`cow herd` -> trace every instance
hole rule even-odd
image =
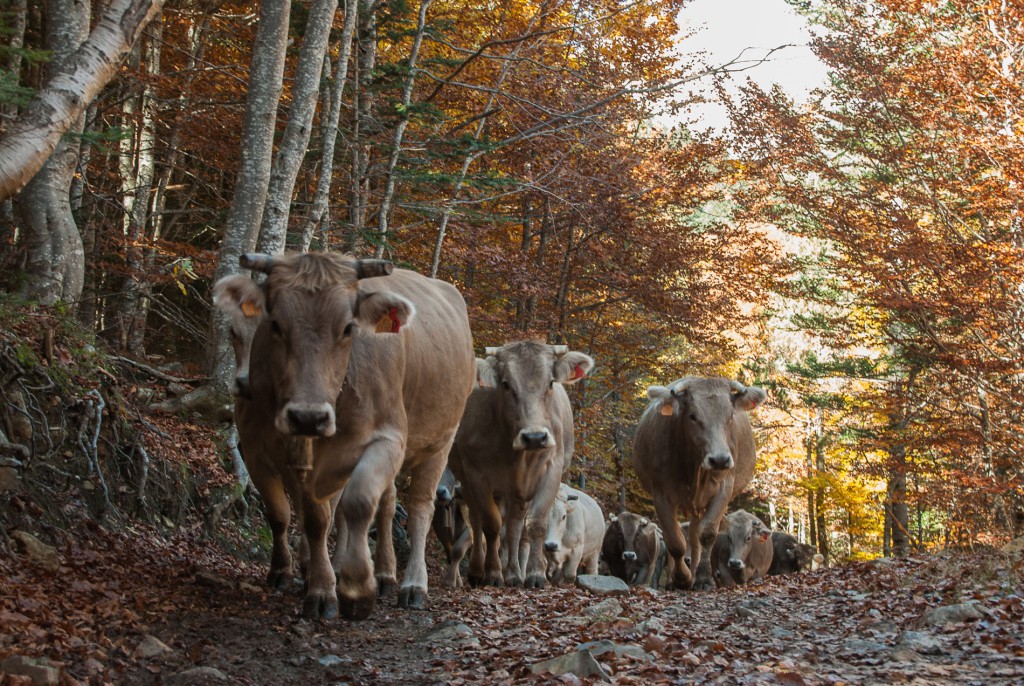
[[[246,467],[264,503],[273,543],[268,583],[281,589],[292,583],[294,568],[288,534],[293,506],[300,530],[299,555],[306,617],[364,619],[373,612],[378,597],[397,590],[399,607],[423,608],[427,601],[426,537],[432,525],[449,559],[443,582],[455,588],[463,583],[460,563],[469,555],[466,579],[471,585],[514,585],[536,588],[604,570],[631,583],[701,589],[744,583],[766,573],[786,573],[810,566],[814,551],[740,510],[725,516],[729,501],[746,486],[754,472],[754,441],[747,413],[765,400],[765,391],[725,379],[689,377],[648,389],[649,404],[637,427],[633,461],[642,486],[651,494],[659,524],[629,511],[607,518],[594,498],[563,483],[574,450],[572,409],[565,387],[583,379],[595,365],[591,356],[557,345],[522,340],[486,350],[483,358],[475,358],[466,302],[452,285],[376,260],[329,253],[278,255],[243,255],[241,265],[266,276],[260,284],[242,275],[222,278],[214,287],[214,305],[228,316],[237,365],[235,417]],[[396,476],[409,475],[402,499],[408,513],[409,558],[399,587],[391,533],[396,505]],[[335,556],[329,557],[328,534],[336,530]],[[375,523],[377,544],[371,552],[369,533]]]

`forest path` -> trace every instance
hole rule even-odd
[[[636,589],[625,595],[599,598],[576,588],[450,590],[437,584],[438,563],[433,559],[430,611],[399,611],[393,598],[383,599],[369,621],[312,622],[300,619],[301,589],[281,593],[262,586],[263,565],[243,562],[196,536],[180,534],[168,541],[143,528],[116,534],[97,529],[58,546],[61,566],[56,573],[45,571],[21,555],[0,557],[0,660],[16,655],[45,657],[60,675],[60,683],[174,684],[343,684],[598,683],[602,675],[583,675],[598,662],[614,683],[831,684],[1024,684],[1024,604],[1020,558],[996,552],[861,563],[811,573],[767,579],[746,588],[697,594]],[[533,673],[529,666],[562,655],[577,661],[572,674]],[[578,645],[593,641],[589,654],[579,654]]]

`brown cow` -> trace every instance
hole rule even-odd
[[[718,535],[711,554],[715,581],[718,586],[726,588],[747,583],[760,578],[768,571],[773,559],[773,548],[771,538],[771,531],[758,517],[743,510],[737,510],[724,517],[722,530]]]
[[[392,270],[389,263],[327,253],[281,256],[243,255],[242,264],[269,274],[262,288],[266,318],[253,337],[249,378],[253,399],[282,435],[302,447],[290,453],[301,457],[290,468],[301,473],[303,524],[311,547],[304,615],[333,617],[340,606],[345,617],[359,619],[369,616],[375,605],[377,583],[371,566],[367,536],[371,519],[378,508],[393,508],[394,478],[402,467],[410,471],[408,501],[411,554],[399,596],[400,606],[422,607],[426,600],[425,536],[430,523],[435,490],[473,379],[472,346],[464,300],[452,286],[405,270]],[[326,552],[331,497],[344,489],[340,500],[337,581]]]
[[[648,389],[650,403],[639,420],[634,443],[633,459],[641,484],[652,496],[670,555],[674,586],[685,589],[692,586],[697,590],[711,590],[714,586],[710,561],[710,550],[715,541],[721,519],[731,499],[745,487],[753,475],[756,456],[753,436],[747,412],[758,406],[766,397],[765,390],[722,378],[685,377],[667,386],[653,386]],[[690,523],[689,536],[690,555],[696,567],[695,577],[684,560],[688,548],[675,516],[680,509]]]
[[[545,586],[544,540],[548,513],[570,461],[574,445],[571,404],[563,385],[577,383],[595,364],[589,355],[538,342],[515,342],[499,348],[487,348],[487,359],[477,361],[479,387],[471,395],[448,462],[461,482],[469,509],[473,539],[468,577],[471,584]],[[503,573],[499,548],[508,552]],[[499,534],[504,521],[506,527],[499,546]]]
[[[472,542],[469,524],[468,508],[463,497],[461,487],[450,468],[446,468],[436,491],[435,507],[432,523],[432,529],[445,551],[448,565],[444,581],[447,586],[454,588],[461,587],[463,584],[459,567]]]
[[[779,531],[772,531],[773,556],[768,575],[780,575],[805,571],[813,570],[823,565],[824,558],[813,546],[799,542],[797,538],[787,533]]]
[[[631,586],[640,585],[652,586],[656,584],[656,569],[663,542],[661,530],[655,523],[638,514],[624,511],[617,516],[613,515],[608,523],[602,546],[602,556],[608,566],[610,575],[618,577]]]

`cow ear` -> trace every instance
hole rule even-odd
[[[248,319],[262,315],[265,309],[265,300],[263,290],[250,278],[240,275],[226,276],[217,281],[213,288],[213,305],[231,316],[241,314]]]
[[[648,518],[644,517],[645,518],[641,518],[640,522],[641,526],[646,526],[650,524],[650,520]]]
[[[476,358],[477,383],[479,387],[486,388],[495,388],[498,384],[497,372],[496,368],[497,360],[494,356],[490,356],[484,359]]]
[[[415,307],[411,301],[404,297],[395,293],[383,291],[370,293],[359,292],[355,310],[356,319],[360,325],[380,333],[398,333],[402,327],[408,325],[413,319],[415,315]]]
[[[766,391],[759,387],[747,386],[742,393],[734,393],[732,398],[734,406],[738,409],[745,411],[750,411],[754,409],[764,402],[767,396]]]
[[[609,520],[612,524],[618,520],[618,516],[614,514],[610,514],[609,516]]]
[[[664,416],[672,416],[676,411],[678,405],[676,398],[669,388],[664,386],[650,386],[647,390],[647,396],[651,401],[660,401],[660,413]]]
[[[565,385],[571,385],[585,377],[595,364],[594,360],[590,356],[578,351],[570,351],[558,357],[554,364],[553,375],[555,380]]]

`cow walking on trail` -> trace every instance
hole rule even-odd
[[[635,513],[625,511],[617,515],[612,515],[607,526],[602,546],[602,556],[608,566],[610,575],[618,577],[631,586],[643,585],[652,586],[657,584],[656,573],[659,559],[664,545],[662,533],[659,527],[647,518]]]
[[[773,548],[773,556],[768,575],[780,575],[813,570],[818,568],[824,564],[824,556],[817,552],[813,546],[799,542],[797,538],[790,534],[779,531],[773,531],[771,535]]]
[[[766,574],[772,562],[773,554],[771,531],[758,517],[743,510],[737,510],[724,517],[722,529],[718,535],[711,554],[715,580],[717,585],[724,588],[740,585],[759,579]]]
[[[559,346],[527,341],[486,349],[486,359],[477,360],[478,387],[471,393],[448,463],[460,481],[469,507],[473,539],[468,576],[471,585],[545,586],[544,540],[548,514],[572,454],[574,443],[572,409],[564,386],[580,381],[595,364],[591,356]],[[504,571],[501,564],[500,548],[507,550]],[[506,528],[501,542],[498,537],[504,522]]]
[[[547,565],[547,579],[555,584],[563,582],[573,583],[579,573],[596,574],[605,530],[603,511],[597,501],[587,494],[564,484],[559,485],[558,493],[549,511],[544,549]]]
[[[764,390],[724,378],[685,377],[665,386],[653,386],[648,389],[649,404],[639,421],[634,442],[633,459],[641,485],[652,495],[670,557],[674,585],[680,589],[711,590],[714,586],[709,552],[717,536],[720,522],[732,498],[746,487],[753,475],[755,464],[755,445],[747,412],[761,404],[767,396]],[[689,523],[689,552],[697,574],[684,562],[688,547],[676,518],[680,509]]]
[[[432,524],[432,529],[445,551],[448,565],[444,580],[446,586],[457,588],[463,585],[460,568],[461,563],[469,549],[472,539],[469,523],[468,507],[462,494],[462,489],[450,468],[446,468],[436,491],[435,507]]]
[[[253,335],[249,370],[250,402],[259,408],[253,414],[272,424],[289,449],[283,453],[275,441],[264,445],[264,453],[274,455],[282,482],[294,476],[300,485],[303,526],[310,548],[304,616],[332,618],[340,610],[347,619],[367,618],[375,607],[379,579],[395,579],[395,559],[389,537],[382,530],[378,548],[391,556],[371,565],[367,534],[374,514],[380,509],[378,520],[390,522],[394,508],[394,479],[401,468],[411,474],[407,500],[411,553],[399,594],[400,607],[424,607],[427,591],[425,544],[437,484],[474,378],[472,344],[464,300],[453,286],[409,271],[393,269],[389,262],[325,253],[280,256],[246,255],[241,264],[269,275],[254,297],[266,314]],[[331,519],[331,499],[339,493],[337,575],[328,558],[326,539]]]

